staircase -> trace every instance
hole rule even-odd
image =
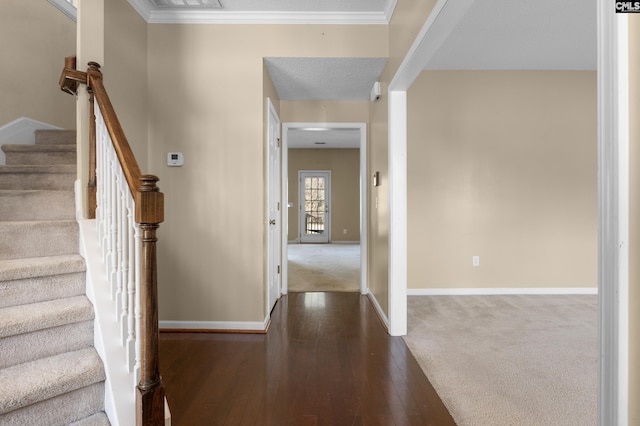
[[[79,233],[75,213],[73,185],[76,177],[75,131],[58,130],[36,131],[36,145],[2,145],[7,165],[0,166],[0,425],[110,425],[104,411],[104,369],[102,361],[93,347],[93,306],[85,295],[85,262],[78,252]]]

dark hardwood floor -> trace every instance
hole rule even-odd
[[[174,426],[199,425],[451,425],[455,423],[401,338],[389,336],[382,327],[368,299],[356,293],[292,293],[280,299],[273,312],[271,325],[267,335],[249,334],[160,333],[160,356],[161,370]]]

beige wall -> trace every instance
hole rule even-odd
[[[367,123],[369,118],[369,101],[281,101],[281,122],[310,122],[333,123]]]
[[[149,169],[148,160],[147,114],[148,110],[147,95],[147,24],[131,6],[127,0],[109,0],[104,2],[105,13],[104,30],[104,61],[103,65],[104,83],[130,145],[138,161],[142,173],[146,173]]]
[[[368,205],[368,274],[370,290],[386,314],[388,314],[388,244],[389,228],[388,155],[388,100],[386,95],[388,86],[436,2],[435,0],[399,0],[389,26],[389,60],[380,78],[383,95],[379,101],[372,104],[370,110],[370,124],[369,143],[367,153],[369,175],[376,171],[380,172],[381,185],[373,188],[369,184]]]
[[[597,287],[597,189],[596,72],[533,72],[433,71],[422,73],[408,92],[409,106],[408,149],[408,288],[555,287]],[[480,255],[480,267],[472,267],[473,255]]]
[[[344,241],[359,241],[360,211],[359,205],[360,199],[360,149],[288,149],[288,174],[289,202],[294,205],[288,209],[288,241],[299,240],[298,229],[298,214],[299,210],[298,193],[299,189],[298,172],[302,170],[331,170],[331,199],[329,205],[331,209],[331,241],[335,242]]]
[[[0,64],[0,127],[23,116],[68,129],[75,129],[75,98],[60,91],[58,82],[64,63],[64,58],[76,53],[76,24],[69,18],[45,0],[1,0],[0,5],[0,50],[2,57]]]
[[[151,171],[159,176],[166,201],[166,221],[160,229],[159,262],[159,290],[160,316],[162,320],[204,321],[263,321],[266,315],[264,262],[265,244],[264,90],[264,56],[386,57],[388,52],[387,26],[289,25],[169,25],[153,24],[148,26],[148,72],[150,89],[161,88],[149,92],[149,130]],[[166,151],[182,151],[185,158],[185,167],[169,168],[165,165]]]
[[[629,38],[630,54],[629,62],[630,90],[629,94],[630,104],[630,196],[630,238],[629,305],[629,353],[630,367],[629,382],[630,386],[629,393],[629,425],[634,426],[640,425],[640,261],[640,205],[640,123],[636,118],[640,113],[640,80],[638,76],[640,72],[640,52],[637,47],[640,43],[640,17],[630,14],[629,21],[630,40]]]
[[[86,70],[88,62],[93,61],[100,64],[106,89],[141,169],[142,173],[149,173],[148,155],[147,90],[147,25],[126,0],[94,0],[90,2],[80,2],[78,9],[77,60],[77,69]],[[85,86],[81,86],[76,106],[76,115],[78,130],[78,173],[82,187],[86,187],[88,170],[88,136],[89,132],[88,99]],[[82,190],[80,198],[86,215],[86,194]]]

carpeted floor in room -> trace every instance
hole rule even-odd
[[[356,244],[289,244],[288,249],[288,292],[310,292],[314,291],[335,292],[358,292],[360,288],[360,246]]]
[[[594,295],[519,296],[412,296],[408,298],[408,334],[405,338],[406,343],[459,426],[473,425],[577,425],[584,426],[597,424],[597,373],[598,369],[597,316],[598,297]]]

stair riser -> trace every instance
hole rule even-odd
[[[36,144],[56,145],[65,144],[76,144],[76,130],[36,130],[35,135],[35,140]]]
[[[0,360],[0,368],[5,368],[42,358],[57,355],[65,352],[77,350],[93,346],[93,334],[94,328],[92,319],[90,320],[36,331],[7,337],[0,340],[0,352],[2,356]]]
[[[104,410],[104,382],[99,382],[65,394],[19,409],[0,415],[0,424],[5,425],[19,425],[40,426],[65,425],[84,418],[92,414]]]
[[[69,165],[76,164],[76,152],[40,152],[36,151],[34,152],[6,152],[6,165]]]
[[[64,173],[55,174],[47,173],[34,173],[30,174],[24,173],[2,173],[0,176],[0,189],[7,190],[72,190],[76,179],[76,174]]]
[[[8,281],[0,282],[0,308],[22,305],[29,303],[34,303],[63,298],[71,297],[85,294],[86,287],[85,272],[76,272],[78,273],[65,274]]]
[[[0,222],[0,233],[3,237],[0,241],[0,259],[14,259],[78,253],[79,232],[77,222],[73,221],[61,221],[59,222]]]
[[[75,217],[74,202],[74,191],[25,191],[13,190],[15,191],[0,191],[0,221],[63,220],[73,220]]]

